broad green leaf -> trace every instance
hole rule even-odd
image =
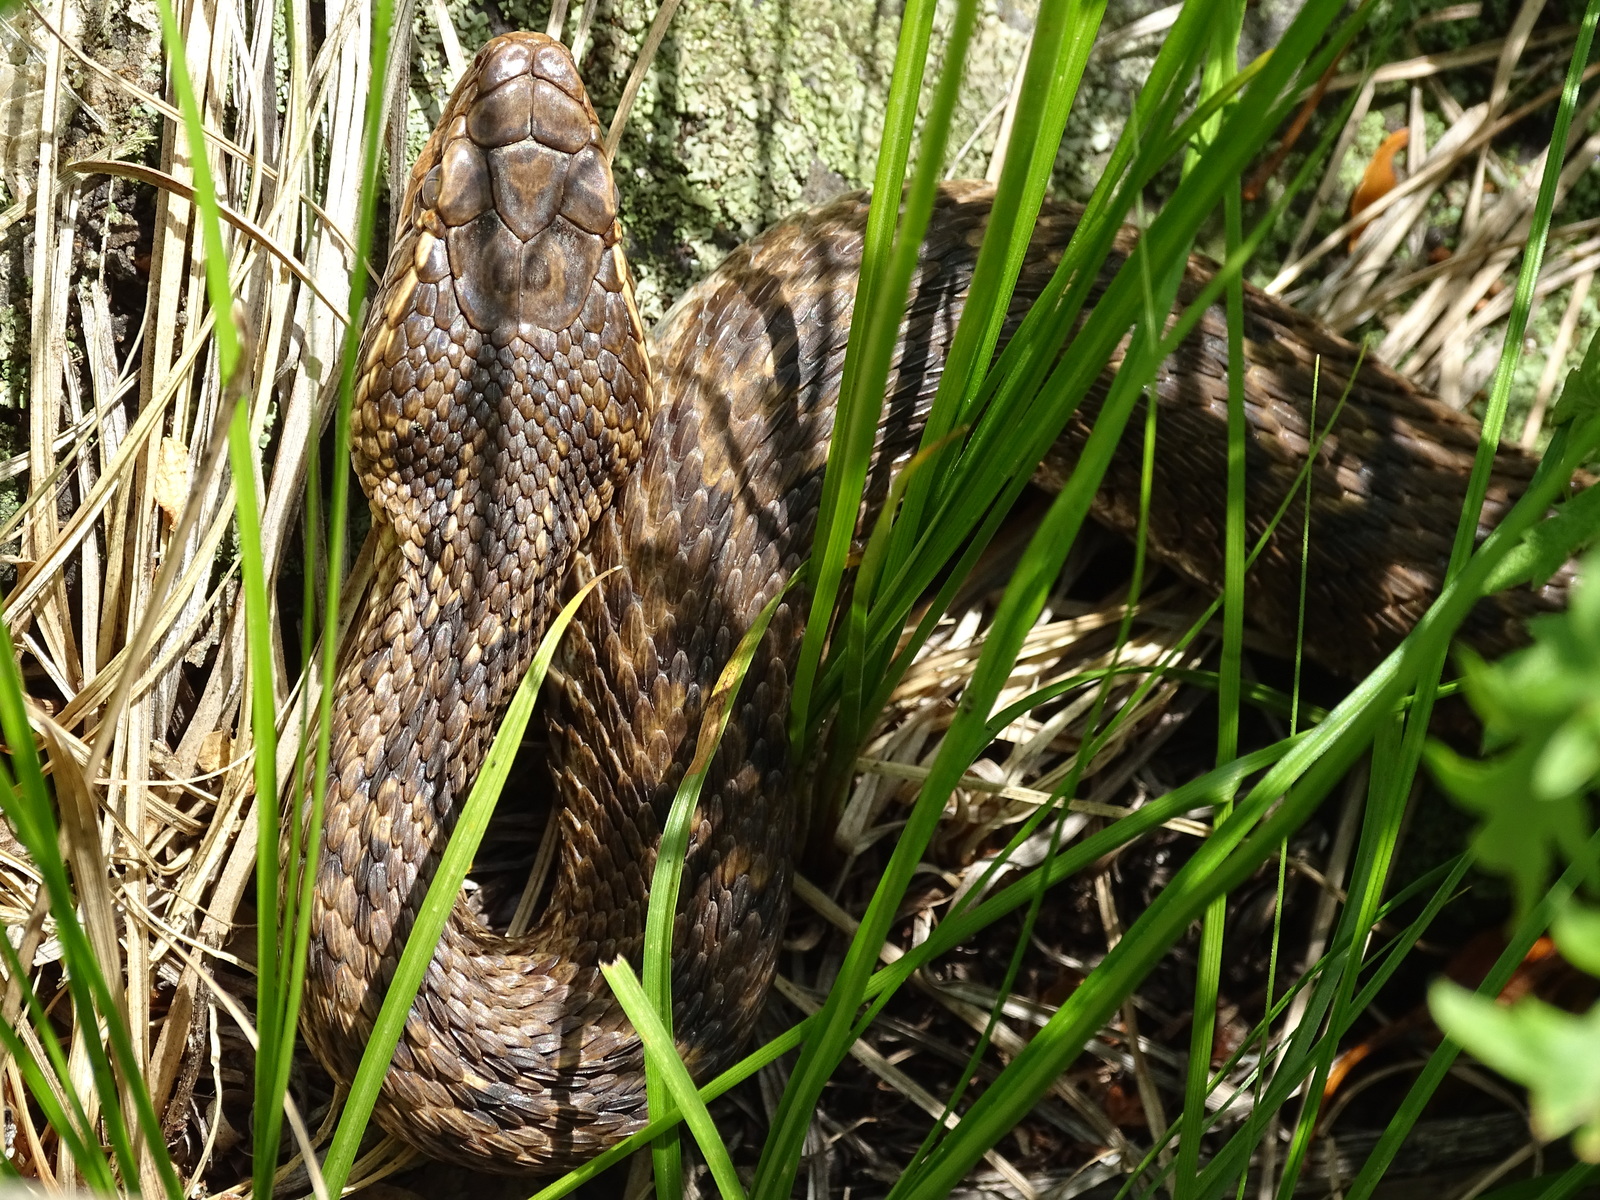
[[[1600,976],[1600,909],[1570,900],[1557,916],[1551,927],[1551,936],[1565,959],[1573,965],[1592,975]]]
[[[1577,1017],[1530,996],[1508,1007],[1441,979],[1429,992],[1430,1009],[1442,1029],[1488,1066],[1528,1088],[1534,1134],[1548,1141],[1574,1132],[1573,1150],[1586,1161],[1600,1161],[1600,1005]]]
[[[1476,761],[1464,758],[1438,742],[1429,746],[1425,759],[1441,786],[1462,806],[1483,818],[1472,840],[1472,849],[1485,869],[1510,877],[1522,912],[1541,895],[1563,852],[1573,854],[1587,838],[1586,804],[1580,796],[1569,796],[1562,800],[1535,800],[1528,784],[1539,752],[1536,746],[1526,745],[1490,761]]]

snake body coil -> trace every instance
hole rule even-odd
[[[455,814],[564,588],[613,567],[566,636],[547,693],[563,837],[552,898],[535,930],[516,940],[492,935],[458,903],[417,996],[377,1107],[379,1123],[433,1156],[498,1170],[567,1168],[639,1128],[646,1116],[641,1047],[596,968],[639,949],[659,822],[693,751],[704,699],[741,635],[808,552],[852,306],[867,200],[858,194],[790,219],[738,250],[661,324],[649,359],[621,250],[615,191],[595,118],[564,47],[535,34],[493,40],[464,77],[411,176],[398,236],[364,341],[353,454],[379,530],[378,576],[354,656],[337,683],[324,855],[318,869],[304,1031],[335,1078],[350,1080]],[[1308,636],[1313,653],[1338,670],[1368,666],[1406,632],[1437,591],[1478,434],[1474,426],[1372,362],[1362,366],[1315,472]],[[737,1056],[769,984],[788,901],[793,812],[783,721],[800,621],[792,602],[780,606],[746,679],[697,811],[674,939],[675,1030],[690,1068],[702,1079]],[[1160,453],[1149,540],[1153,553],[1213,587],[1221,576],[1227,338],[1214,312],[1160,372]],[[1306,409],[1319,354],[1322,396],[1338,397],[1356,366],[1353,347],[1253,290],[1247,294],[1250,525],[1260,532],[1310,449]],[[915,445],[961,305],[990,205],[982,184],[945,187],[929,229],[886,404],[875,480]],[[1288,520],[1249,578],[1252,618],[1267,631],[1293,632],[1299,585],[1300,524]],[[1075,215],[1047,207],[1016,293],[1014,320],[1045,284]],[[1137,506],[1139,454],[1131,447],[1115,459],[1095,508],[1103,522],[1131,530]],[[1479,612],[1475,636],[1490,645],[1512,641],[1521,614],[1560,602],[1560,584]],[[1528,480],[1530,459],[1501,456],[1484,521],[1490,526]],[[1040,472],[1046,484],[1068,472],[1095,414],[1087,403]],[[1190,300],[1210,273],[1197,259],[1182,288]]]

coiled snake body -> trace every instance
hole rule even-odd
[[[565,586],[613,567],[566,636],[546,696],[564,836],[551,901],[535,929],[515,941],[491,934],[458,904],[417,996],[376,1111],[382,1125],[433,1156],[492,1169],[567,1168],[637,1129],[646,1117],[641,1050],[596,967],[639,948],[658,826],[694,747],[703,700],[740,636],[808,552],[848,329],[867,203],[857,194],[787,220],[737,251],[662,322],[649,355],[621,250],[615,192],[596,121],[566,50],[538,34],[491,41],[466,74],[410,178],[400,228],[364,340],[353,454],[379,530],[378,576],[354,656],[337,683],[324,855],[318,869],[304,1033],[335,1078],[350,1080],[454,814]],[[1437,590],[1477,437],[1474,426],[1368,361],[1316,469],[1307,636],[1314,654],[1339,670],[1370,665],[1410,627]],[[674,937],[675,1030],[690,1068],[701,1078],[735,1058],[766,993],[787,908],[794,799],[786,783],[785,710],[799,620],[793,598],[779,608],[746,679],[698,809]],[[1172,566],[1213,587],[1221,576],[1226,342],[1219,314],[1211,314],[1160,373],[1161,446],[1148,544]],[[1307,453],[1313,358],[1322,356],[1322,395],[1339,396],[1357,360],[1353,347],[1253,290],[1247,298],[1250,523],[1262,529]],[[951,184],[939,194],[886,404],[878,461],[884,467],[914,447],[970,275],[990,203],[983,185]],[[1255,623],[1292,633],[1299,586],[1300,524],[1288,520],[1247,583]],[[1040,291],[1072,229],[1073,213],[1047,207],[1017,291],[1016,314]],[[1131,530],[1137,504],[1138,452],[1130,447],[1113,463],[1095,508],[1103,522]],[[1513,639],[1520,614],[1559,602],[1560,583],[1478,614],[1476,636],[1492,644]],[[1484,522],[1490,526],[1527,481],[1531,460],[1510,453],[1501,457]],[[1095,414],[1086,404],[1040,472],[1046,484],[1067,472]],[[1209,273],[1196,259],[1182,290],[1191,299]]]

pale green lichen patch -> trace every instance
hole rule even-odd
[[[708,272],[734,247],[788,213],[872,181],[902,8],[891,0],[683,0],[637,96],[614,164],[642,312],[654,321],[685,287]],[[1055,190],[1066,197],[1084,199],[1098,181],[1161,42],[1162,29],[1118,39],[1091,54],[1058,153]],[[992,155],[1002,105],[1018,74],[1037,12],[1037,0],[983,0],[947,154],[946,169],[957,176],[983,176]],[[657,6],[656,0],[601,0],[580,67],[601,120],[609,123]],[[431,4],[419,8],[407,140],[414,154],[436,119],[451,82]],[[549,0],[504,0],[494,22],[467,0],[443,0],[464,50],[469,55],[501,28],[547,28]],[[1298,6],[1293,0],[1265,0],[1249,7],[1241,56],[1246,61],[1275,43]],[[1113,35],[1164,7],[1160,0],[1110,0],[1101,29]],[[937,16],[927,79],[937,78],[954,2],[942,0]],[[583,17],[581,0],[574,0],[564,31],[568,40]]]
[[[615,165],[642,311],[653,321],[683,288],[712,269],[733,247],[790,212],[871,181],[900,22],[898,9],[856,0],[690,0],[681,5],[636,99]],[[969,56],[966,83],[951,135],[951,153],[962,145],[1010,88],[1033,22],[1034,3],[987,0]],[[602,121],[609,122],[656,7],[653,0],[620,0],[599,10],[581,68]],[[419,25],[409,140],[418,142],[437,113],[447,81],[437,31],[425,14]],[[463,46],[469,54],[492,33],[486,21],[470,21],[465,6],[449,0]],[[962,161],[963,174],[983,173],[999,121],[991,120]],[[507,19],[530,28],[545,28],[548,5],[521,10],[508,5]],[[953,4],[940,8],[929,72],[938,71]],[[580,18],[575,5],[567,30]]]

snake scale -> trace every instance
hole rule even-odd
[[[631,294],[612,179],[596,118],[565,48],[537,34],[509,34],[488,44],[464,76],[411,175],[391,256],[363,341],[352,454],[379,531],[377,581],[335,694],[333,755],[303,1025],[310,1046],[337,1080],[350,1080],[451,823],[553,611],[580,581],[611,569],[564,639],[546,695],[562,839],[550,902],[532,932],[513,940],[489,932],[458,902],[415,1001],[375,1113],[381,1125],[431,1156],[493,1170],[566,1169],[640,1127],[646,1114],[641,1048],[596,967],[639,950],[659,822],[693,751],[705,697],[739,638],[808,552],[853,301],[868,200],[857,193],[788,219],[742,247],[680,302],[648,341]],[[1476,427],[1369,360],[1315,468],[1307,630],[1311,652],[1337,670],[1369,666],[1409,628],[1436,592],[1477,439]],[[804,609],[792,596],[778,608],[748,674],[697,811],[675,932],[675,1031],[693,1074],[702,1079],[736,1057],[770,984],[786,912],[795,811],[787,774],[784,710]],[[1220,312],[1211,312],[1159,374],[1160,452],[1148,540],[1153,554],[1204,585],[1221,579],[1226,340]],[[1358,363],[1354,347],[1253,289],[1246,297],[1249,521],[1259,533],[1309,451],[1307,408],[1318,354],[1323,396],[1338,396]],[[885,406],[876,478],[915,446],[973,266],[991,200],[981,183],[943,188],[926,237]],[[1289,520],[1248,579],[1252,620],[1267,632],[1294,630],[1301,527]],[[1012,325],[1044,285],[1074,225],[1072,210],[1046,206],[1017,289]],[[1490,646],[1514,640],[1522,615],[1561,603],[1562,581],[1479,611],[1474,635]],[[1136,517],[1139,452],[1119,451],[1095,505],[1100,521],[1127,532]],[[1484,519],[1487,529],[1527,482],[1533,462],[1511,451],[1500,456]],[[1046,486],[1069,470],[1104,392],[1104,379],[1039,472]],[[1190,300],[1214,268],[1194,259],[1181,291]],[[1124,233],[1108,273],[1133,245]]]

